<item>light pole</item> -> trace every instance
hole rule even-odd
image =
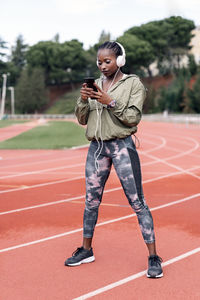
[[[14,87],[10,87],[8,88],[11,92],[11,115],[14,115],[15,113],[15,104],[14,91]]]
[[[5,106],[6,89],[7,75],[9,74],[4,74],[2,75],[3,79],[2,94],[1,106],[0,119],[2,119],[4,114]]]

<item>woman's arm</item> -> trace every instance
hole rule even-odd
[[[90,109],[88,99],[91,95],[92,89],[87,87],[87,85],[88,84],[84,83],[80,91],[80,96],[77,101],[77,103],[75,109],[75,114],[77,118],[79,123],[82,125],[86,125],[87,123]]]
[[[116,117],[123,123],[127,126],[132,127],[136,125],[140,122],[142,114],[142,109],[144,101],[146,96],[146,92],[145,88],[142,83],[138,81],[137,85],[133,88],[128,101],[128,105],[125,106],[124,102],[117,101],[115,106],[110,108],[110,112]]]
[[[140,122],[142,114],[141,113],[137,108],[133,106],[131,107],[126,108],[122,110],[121,110],[119,105],[117,103],[116,106],[114,108],[110,108],[111,113],[116,117],[124,124],[129,127],[131,127],[135,126]]]
[[[93,84],[97,87],[98,91],[99,92],[92,92],[92,97],[96,98],[98,102],[102,103],[107,105],[110,112],[111,113],[127,126],[131,127],[135,126],[140,122],[142,114],[142,109],[144,101],[146,96],[146,92],[145,88],[139,79],[135,81],[130,94],[129,99],[124,99],[124,101],[117,101],[117,99],[112,99],[109,94],[104,91],[96,84]],[[115,105],[114,107],[110,107],[110,103],[114,102],[112,101],[115,100]]]
[[[75,109],[75,114],[77,118],[79,123],[82,125],[86,125],[88,120],[89,112],[90,111],[89,104],[88,100],[82,100],[80,96],[77,101],[77,103]]]

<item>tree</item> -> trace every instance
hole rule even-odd
[[[158,98],[158,106],[160,111],[162,111],[166,110],[170,112],[181,112],[183,108],[184,97],[185,91],[186,82],[185,77],[180,75],[173,81],[171,85],[166,88],[164,87],[162,87],[160,91],[160,95]]]
[[[7,49],[6,42],[4,41],[0,38],[0,57],[3,57],[7,54],[4,53],[4,49]],[[3,49],[3,53],[2,51]]]
[[[77,40],[73,40],[63,43],[62,47],[62,51],[61,55],[63,55],[63,59],[61,61],[61,65],[64,67],[66,82],[78,82],[82,81],[85,74],[85,71],[87,67],[87,63],[84,49],[83,48],[83,44],[81,43]]]
[[[198,70],[198,66],[195,61],[194,55],[190,54],[188,56],[188,61],[189,59],[188,63],[188,67],[191,75],[195,75],[196,74]]]
[[[98,44],[100,45],[107,41],[110,41],[111,37],[111,36],[109,32],[107,33],[103,30],[100,35]]]
[[[110,33],[108,32],[107,34],[103,29],[102,31],[99,38],[98,43],[95,44],[85,51],[86,63],[86,67],[85,74],[86,76],[90,76],[99,77],[99,71],[96,64],[97,56],[97,52],[100,45],[107,41],[110,41],[111,37]]]
[[[58,32],[53,38],[52,41],[57,42],[55,43],[59,43],[60,39],[60,36]]]
[[[20,76],[21,72],[24,67],[26,63],[26,53],[28,46],[28,45],[24,43],[23,36],[21,35],[19,35],[16,40],[16,44],[11,49],[11,55],[10,60],[8,63],[8,68],[10,75],[10,83],[13,85],[15,85]]]
[[[11,54],[11,60],[17,68],[18,67],[21,71],[24,66],[26,62],[25,55],[26,57],[26,52],[28,45],[26,44],[24,44],[23,36],[21,35],[19,35],[16,40],[16,45],[12,47]]]
[[[191,32],[195,27],[194,22],[190,20],[184,19],[182,17],[178,16],[177,17],[173,16],[171,17],[163,20],[164,24],[165,22],[170,26],[171,30],[171,34],[167,35],[168,49],[167,48],[168,53],[166,53],[173,64],[173,60],[175,65],[176,66],[180,69],[181,67],[180,62],[182,57],[186,55],[191,48],[190,43],[192,36],[193,36]]]
[[[47,102],[47,96],[45,87],[44,74],[43,70],[39,68],[35,68],[30,72],[26,67],[22,72],[16,87],[16,108],[17,112],[22,113],[34,113],[40,111],[46,106]]]
[[[85,73],[86,77],[91,76],[95,77],[96,78],[100,76],[99,71],[97,67],[96,60],[97,62],[97,48],[96,50],[94,46],[92,47],[91,47],[85,52],[86,62],[87,60],[87,65]],[[97,45],[96,43],[95,47]]]
[[[146,41],[151,45],[153,49],[153,53],[158,62],[158,66],[161,70],[172,71],[175,65],[180,69],[180,63],[181,57],[183,57],[191,47],[190,45],[190,41],[192,37],[191,31],[195,28],[194,22],[190,20],[184,19],[178,16],[173,16],[159,21],[155,21],[144,24],[140,26],[136,26],[131,28],[125,32],[138,37],[140,39]]]
[[[192,112],[200,113],[200,72],[199,72],[195,83],[194,84],[192,88],[188,89],[187,94],[187,95],[189,99],[189,106]]]
[[[1,76],[2,74],[7,72],[7,66],[4,60],[2,59],[7,55],[4,52],[5,49],[7,49],[6,42],[4,41],[0,38],[0,85],[2,85],[2,76]]]
[[[123,45],[126,51],[126,65],[123,67],[125,72],[130,73],[140,73],[141,71],[141,67],[146,68],[148,68],[149,64],[153,61],[155,57],[154,56],[152,47],[149,42],[142,40],[136,36],[131,34],[125,33],[125,34],[117,39],[117,41]]]
[[[133,35],[137,37],[141,40],[146,41],[152,46],[154,54],[154,57],[162,58],[165,52],[165,50],[167,46],[167,42],[165,37],[166,33],[164,32],[163,34],[163,29],[161,25],[162,21],[153,21],[155,22],[150,22],[146,24],[144,24],[140,26],[135,26],[131,28],[124,33],[127,33]],[[167,31],[170,28],[166,28]]]
[[[84,77],[86,65],[86,61],[85,52],[83,49],[83,44],[76,40],[72,40],[63,43],[53,42],[55,41],[40,42],[30,48],[27,53],[27,62],[30,69],[37,67],[43,68],[45,72],[45,81],[47,85],[54,84],[59,84],[63,83],[76,82],[80,81]]]

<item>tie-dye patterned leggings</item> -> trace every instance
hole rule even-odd
[[[89,148],[86,164],[86,201],[84,213],[83,236],[87,238],[93,237],[94,231],[98,216],[98,211],[101,201],[105,184],[109,176],[112,164],[113,164],[129,203],[133,209],[137,216],[138,220],[145,243],[153,243],[155,240],[152,215],[145,201],[143,193],[141,176],[140,161],[132,138],[130,136],[123,139],[116,139],[108,141],[104,141],[102,150],[98,160],[99,167],[98,172],[95,166],[95,162],[94,155],[98,147],[98,143],[96,141],[92,141]]]

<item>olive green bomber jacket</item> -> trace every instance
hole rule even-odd
[[[80,124],[85,125],[87,124],[86,134],[87,140],[92,140],[96,139],[107,140],[118,138],[124,138],[130,135],[135,133],[137,130],[137,125],[141,120],[143,104],[146,96],[146,91],[144,86],[141,82],[138,76],[134,75],[125,75],[109,89],[108,93],[112,99],[116,101],[116,105],[112,108],[108,108],[107,106],[89,98],[87,101],[84,101],[79,97],[76,104],[75,113]],[[98,78],[96,82],[99,87],[102,88],[102,78]]]

